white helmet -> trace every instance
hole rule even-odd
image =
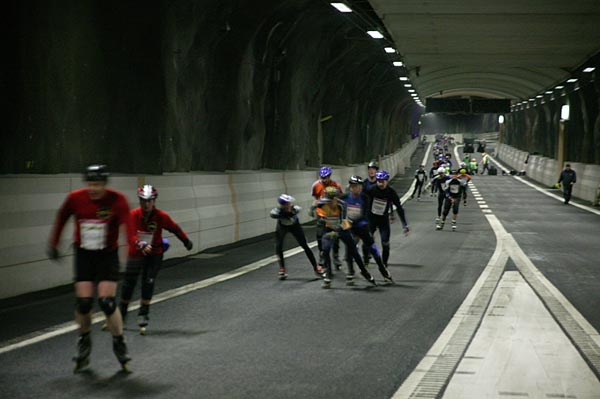
[[[437,170],[437,172],[438,174],[443,173],[445,174],[446,172],[446,168],[442,167],[439,167]]]

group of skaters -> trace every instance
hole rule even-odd
[[[124,194],[107,187],[109,173],[106,165],[90,165],[84,173],[85,187],[68,194],[57,215],[49,242],[48,256],[55,260],[59,258],[58,248],[61,234],[67,221],[73,215],[75,219],[74,243],[75,319],[79,327],[77,350],[74,360],[76,372],[86,367],[89,363],[92,345],[91,336],[92,312],[95,294],[98,299],[98,305],[106,317],[106,327],[113,336],[113,351],[125,371],[130,360],[123,334],[123,326],[136,283],[141,273],[141,302],[138,314],[138,322],[142,335],[148,323],[150,303],[153,295],[154,283],[161,266],[164,252],[169,249],[169,242],[162,237],[162,229],[172,232],[183,244],[188,251],[194,246],[183,230],[163,211],[156,208],[155,203],[158,196],[157,188],[145,184],[137,190],[140,207],[130,210]],[[118,240],[122,226],[128,245],[128,259],[119,304],[116,297],[119,268]]]
[[[311,193],[314,199],[308,214],[317,219],[316,228],[316,237],[319,257],[318,262],[309,247],[298,217],[301,208],[294,204],[295,199],[287,194],[283,194],[278,198],[279,206],[271,211],[270,216],[277,219],[276,232],[276,251],[279,261],[279,279],[284,280],[287,276],[282,246],[286,234],[290,232],[304,250],[316,275],[321,279],[323,288],[331,287],[334,270],[341,271],[341,266],[339,241],[345,245],[346,284],[354,285],[355,273],[354,262],[362,275],[372,287],[378,285],[367,268],[371,258],[375,261],[386,285],[394,283],[388,268],[390,245],[391,224],[395,221],[395,211],[401,221],[404,234],[409,234],[409,226],[397,192],[389,185],[390,175],[386,170],[379,170],[377,162],[370,162],[368,166],[368,175],[366,179],[356,175],[350,177],[345,192],[340,184],[332,179],[332,168],[325,166],[319,169],[319,180],[313,183]],[[375,242],[374,235],[379,230],[382,245],[381,252]]]

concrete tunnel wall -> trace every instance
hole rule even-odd
[[[151,173],[273,168],[278,169],[298,169],[323,163],[344,164],[363,162],[380,154],[390,154],[418,132],[417,120],[421,112],[400,82],[381,43],[368,37],[365,32],[325,2],[310,0],[195,0],[164,1],[151,3],[136,1],[25,1],[10,1],[5,8],[7,39],[12,56],[1,68],[9,102],[6,122],[9,134],[4,137],[0,162],[0,173],[77,173],[88,163],[106,162],[113,171],[125,173]]]
[[[156,185],[159,189],[158,207],[168,212],[189,236],[195,245],[192,252],[187,252],[177,238],[165,231],[165,236],[170,237],[171,247],[165,255],[165,259],[193,254],[208,248],[227,244],[275,231],[275,221],[269,217],[270,210],[277,205],[276,199],[283,191],[293,195],[303,210],[299,216],[302,223],[310,221],[307,211],[312,202],[311,187],[317,176],[317,169],[277,171],[271,170],[253,171],[170,173],[159,175],[123,175],[110,177],[110,186],[126,194],[132,207],[138,206],[135,196],[137,185],[142,181]],[[57,210],[64,200],[68,192],[82,186],[80,174],[59,174],[55,175],[27,175],[0,177],[0,219],[4,222],[0,226],[0,249],[3,255],[0,259],[0,299],[68,284],[72,278],[73,256],[72,243],[73,221],[69,221],[61,237],[60,252],[62,256],[59,262],[50,261],[45,254],[46,245]],[[414,139],[399,150],[382,158],[381,167],[389,171],[392,176],[404,173],[417,146],[419,140]],[[333,178],[344,186],[350,176],[356,174],[366,176],[366,164],[347,166],[334,166]],[[122,245],[120,253],[122,269],[126,258],[126,248]],[[307,233],[307,240],[313,241],[314,237]]]

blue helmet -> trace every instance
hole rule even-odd
[[[379,180],[389,180],[390,178],[390,173],[384,170],[379,170],[375,175],[376,179]]]
[[[295,200],[295,198],[290,195],[286,194],[281,194],[278,199],[278,203],[284,205],[282,204],[293,203]]]
[[[332,172],[332,169],[329,167],[325,166],[320,168],[319,175],[322,179],[323,178],[331,176]]]

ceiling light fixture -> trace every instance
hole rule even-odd
[[[331,5],[339,11],[344,13],[348,13],[352,12],[352,9],[347,6],[346,4],[339,2],[332,2]]]
[[[591,72],[595,70],[595,67],[588,67],[584,69],[583,72]]]
[[[394,66],[398,67],[402,67],[404,65],[403,62],[398,61],[394,61],[393,64]]]
[[[372,38],[377,39],[383,39],[384,37],[379,31],[375,30],[370,30],[372,31],[367,31],[367,34],[371,36]]]
[[[396,50],[394,48],[390,47],[385,47],[384,50],[386,53],[395,53]]]

